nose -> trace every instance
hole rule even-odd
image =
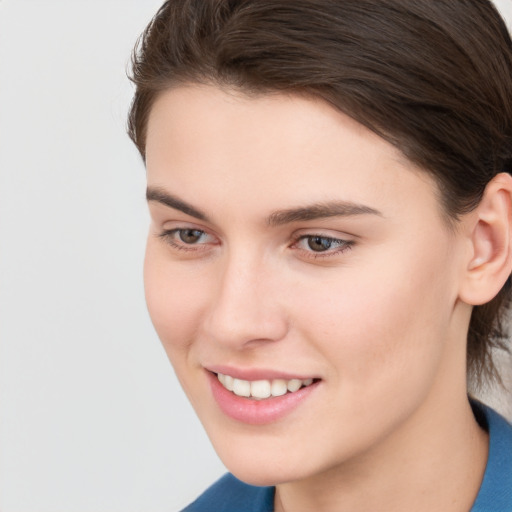
[[[250,256],[245,253],[226,258],[215,280],[215,289],[203,327],[207,338],[216,343],[234,349],[241,349],[254,346],[261,343],[277,341],[285,337],[288,330],[288,323],[283,304],[279,304],[279,294],[280,284],[279,273],[261,258]]]

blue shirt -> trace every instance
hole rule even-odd
[[[488,460],[483,480],[476,500],[470,512],[512,512],[512,426],[499,414],[484,405],[477,402],[471,402],[476,417],[481,426],[489,432],[490,443]],[[274,512],[274,487],[258,487],[245,484],[230,474],[226,474],[202,494],[199,498],[181,512]]]

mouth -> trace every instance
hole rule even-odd
[[[286,376],[275,372],[262,370],[244,371],[236,371],[237,376],[230,375],[231,372],[221,373],[220,368],[215,371],[208,371],[209,380],[213,398],[223,413],[230,418],[246,424],[257,425],[269,424],[282,420],[303,404],[310,401],[312,396],[317,395],[322,379],[316,378],[301,378],[292,375]],[[239,377],[246,376],[247,380]],[[270,378],[263,379],[264,375]]]
[[[287,380],[283,379],[261,380],[256,380],[252,381],[236,378],[226,374],[216,373],[217,379],[224,388],[239,397],[247,398],[255,400],[262,400],[274,397],[279,397],[288,394],[295,393],[303,388],[309,387],[320,379],[306,378],[308,379],[299,379],[295,378]]]

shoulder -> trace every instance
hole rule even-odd
[[[258,487],[246,484],[237,479],[232,474],[226,474],[210,487],[196,500],[181,512],[273,512],[274,487]]]
[[[512,425],[496,412],[488,407],[477,402],[472,402],[475,415],[481,424],[488,430],[490,439],[488,460],[483,481],[476,500],[471,512],[486,512],[495,511],[512,512]]]

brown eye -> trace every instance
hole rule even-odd
[[[329,250],[333,244],[333,239],[325,237],[315,236],[307,236],[307,242],[308,248],[315,252],[321,252]]]
[[[178,232],[178,236],[180,240],[184,243],[189,244],[194,244],[200,241],[205,234],[203,231],[195,229],[179,229]]]
[[[355,241],[351,240],[340,239],[320,234],[311,234],[300,236],[291,247],[300,250],[303,257],[318,258],[337,257],[354,246]]]

